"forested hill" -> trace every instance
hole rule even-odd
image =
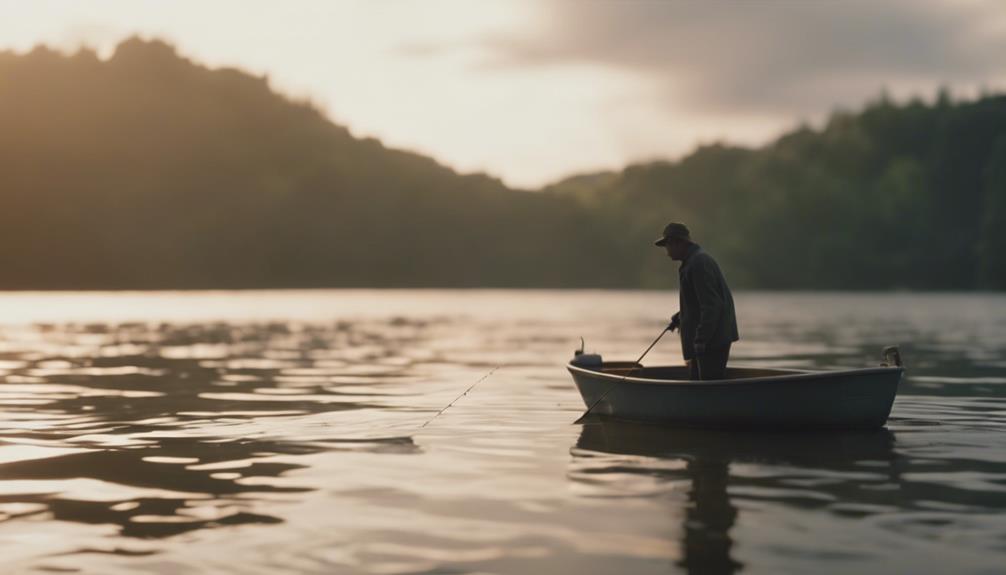
[[[41,47],[24,55],[0,54],[0,260],[0,288],[159,288],[367,286],[470,286],[583,285],[593,280],[587,265],[590,255],[578,241],[579,220],[555,198],[509,190],[497,180],[481,175],[462,176],[424,156],[385,148],[377,140],[356,138],[307,104],[291,102],[271,91],[266,81],[235,70],[209,70],[182,58],[166,43],[133,39],[121,43],[107,62],[86,50],[67,57]]]
[[[696,238],[720,259],[731,281],[741,285],[765,288],[863,289],[1006,289],[1006,96],[988,96],[975,101],[954,103],[943,93],[931,105],[919,101],[898,105],[882,98],[856,113],[835,113],[822,129],[800,128],[757,150],[717,145],[703,147],[678,162],[661,162],[632,166],[619,173],[574,178],[546,189],[553,196],[574,198],[589,209],[619,242],[627,258],[669,218],[689,223]],[[660,265],[637,257],[642,284],[653,285],[665,274]]]
[[[684,221],[721,263],[733,285],[764,288],[1006,289],[1006,98],[989,96],[976,101],[894,104],[881,99],[857,113],[836,113],[822,129],[799,129],[760,149],[705,146],[682,160],[631,166],[621,172],[576,176],[537,192],[513,191],[486,175],[460,175],[424,156],[386,148],[334,124],[308,104],[293,102],[271,91],[266,81],[235,70],[210,70],[182,58],[163,42],[132,39],[122,43],[107,61],[86,50],[67,56],[41,48],[24,55],[0,54],[0,289],[308,287],[334,286],[663,287],[675,285],[674,266],[650,243],[668,219]]]

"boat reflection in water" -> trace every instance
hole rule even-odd
[[[901,484],[900,465],[894,450],[894,434],[886,429],[844,432],[740,432],[675,428],[592,416],[585,423],[572,453],[571,479],[602,490],[599,495],[633,497],[654,501],[654,479],[658,489],[673,493],[686,481],[688,498],[682,501],[680,556],[678,566],[693,574],[736,573],[745,566],[734,554],[732,532],[745,501],[759,501],[803,508],[822,507],[837,501],[850,510],[860,503],[864,509],[883,500],[884,490],[864,488],[863,470],[869,469],[875,486],[884,483]],[[826,474],[829,480],[809,482],[819,497],[802,496],[793,489],[795,477],[803,472]],[[749,470],[731,473],[738,463],[766,469],[762,472]],[[788,470],[782,473],[770,471],[774,467]]]

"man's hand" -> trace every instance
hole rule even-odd
[[[668,323],[667,331],[673,332],[679,328],[680,322],[680,312],[673,315],[669,324]]]

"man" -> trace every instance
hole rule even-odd
[[[688,364],[691,380],[711,380],[723,378],[732,342],[739,340],[733,299],[722,272],[714,259],[691,240],[688,228],[683,223],[670,223],[665,228],[661,237],[655,241],[655,245],[664,247],[670,259],[681,262],[679,270],[679,287],[680,307],[668,327],[671,332],[680,327],[683,356]]]

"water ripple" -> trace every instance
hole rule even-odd
[[[572,426],[584,407],[561,367],[581,334],[608,358],[633,358],[664,324],[657,311],[673,307],[674,294],[585,292],[349,292],[209,294],[69,294],[0,296],[9,317],[26,318],[25,301],[37,306],[37,318],[0,326],[0,537],[8,571],[279,573],[566,572],[993,572],[1003,564],[1006,508],[1006,325],[1006,298],[991,296],[737,294],[743,339],[734,350],[737,364],[824,369],[875,364],[881,346],[900,342],[909,370],[887,429],[872,433],[738,433],[677,429],[597,419]],[[680,363],[677,344],[656,347],[647,363]],[[488,372],[492,376],[425,427],[421,425]]]

